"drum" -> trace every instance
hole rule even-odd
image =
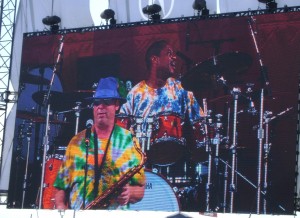
[[[132,126],[132,120],[131,116],[124,114],[117,114],[116,117],[116,121],[115,123],[120,126],[128,130],[130,130],[130,129]]]
[[[174,191],[169,183],[163,177],[158,174],[145,170],[146,182],[146,184],[144,196],[141,201],[138,202],[130,205],[130,210],[137,210],[158,211],[178,211],[181,209],[180,208],[177,197]]]
[[[189,148],[191,155],[191,159],[196,162],[203,162],[208,160],[208,143],[207,126],[204,119],[202,118],[198,120],[195,120],[193,123],[193,141],[194,141]]]
[[[185,139],[183,136],[183,119],[179,115],[172,113],[160,113],[155,117],[152,137],[150,149],[147,153],[148,160],[153,164],[162,165],[160,166],[165,166],[173,164],[179,160],[183,156],[185,149]]]
[[[56,149],[57,153],[47,156],[46,160],[45,169],[44,186],[42,206],[43,209],[55,209],[55,195],[57,191],[55,187],[53,187],[56,177],[64,156],[65,148],[66,147],[58,147],[60,148]]]

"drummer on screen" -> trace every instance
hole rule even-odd
[[[124,113],[128,115],[132,115],[135,117],[142,117],[145,124],[148,117],[154,117],[161,113],[172,113],[181,116],[184,120],[185,123],[187,121],[191,123],[203,117],[203,112],[194,96],[192,92],[184,90],[180,81],[175,79],[175,75],[176,55],[171,45],[165,40],[160,40],[152,43],[148,48],[145,55],[145,59],[147,67],[147,79],[140,82],[131,89],[127,96],[127,102],[121,106],[120,113]],[[143,125],[143,131],[147,131],[145,129],[147,125]],[[180,123],[176,124],[180,126]]]

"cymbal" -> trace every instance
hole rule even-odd
[[[225,53],[217,56],[214,58],[210,58],[207,60],[197,64],[188,71],[181,79],[183,87],[188,90],[195,91],[199,91],[210,88],[216,86],[218,77],[223,76],[225,80],[230,81],[236,80],[237,76],[241,75],[246,72],[252,64],[252,60],[251,56],[245,53],[235,51],[233,52]]]
[[[82,102],[88,97],[90,97],[94,94],[90,92],[76,92],[78,91],[63,93],[64,92],[52,91],[50,93],[50,106],[52,110],[57,111],[61,111],[68,110],[73,107],[76,106],[76,102]],[[37,91],[39,92],[35,92],[32,96],[33,100],[38,104],[43,106],[44,98],[45,95],[47,95],[47,91]]]
[[[24,119],[24,120],[28,120],[34,123],[46,123],[46,118],[33,112],[22,110],[18,110],[17,113],[17,118]],[[49,123],[54,124],[67,124],[67,122],[62,121],[55,119],[51,120],[49,120]]]
[[[40,76],[38,76],[30,74],[21,74],[21,78],[20,79],[21,83],[26,83],[38,85],[48,85],[50,82],[51,81],[47,79]]]
[[[28,111],[23,110],[19,110],[17,111],[17,115],[16,117],[21,119],[30,120],[38,118],[42,118],[42,116],[38,116],[36,113]]]

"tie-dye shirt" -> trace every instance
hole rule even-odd
[[[162,88],[154,89],[148,86],[145,81],[141,81],[141,82],[134,86],[127,96],[127,102],[121,106],[120,114],[132,115],[136,117],[143,117],[145,123],[148,117],[154,117],[166,113],[172,113],[177,115],[183,119],[187,120],[191,123],[196,120],[203,116],[203,112],[194,96],[192,92],[184,90],[181,84],[181,82],[173,78],[168,78],[165,85]]]
[[[98,195],[100,195],[118,181],[120,180],[121,176],[137,165],[141,162],[141,156],[135,148],[133,142],[137,143],[137,140],[133,138],[129,131],[116,125],[115,125],[107,152],[105,163],[104,162],[100,176],[98,190]],[[67,148],[65,156],[56,178],[54,185],[56,188],[70,192],[69,201],[69,208],[76,209],[80,209],[82,205],[83,201],[85,170],[86,157],[85,130],[84,130],[72,138]],[[95,176],[94,171],[95,158],[94,151],[94,132],[92,128],[90,144],[88,151],[88,168],[86,184],[86,199],[85,204],[86,206],[93,201],[95,197],[93,192]],[[130,185],[145,185],[145,177],[143,168],[140,172],[135,174],[129,181]],[[98,139],[98,165],[100,167],[105,150],[107,145],[108,139]]]

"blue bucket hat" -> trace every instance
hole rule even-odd
[[[118,93],[119,87],[118,81],[116,78],[112,77],[105,77],[107,78],[102,78],[100,79],[96,90],[93,96],[94,97],[87,98],[87,100],[106,99],[116,99],[120,100],[120,104],[125,103],[126,99],[120,96],[119,91]]]

